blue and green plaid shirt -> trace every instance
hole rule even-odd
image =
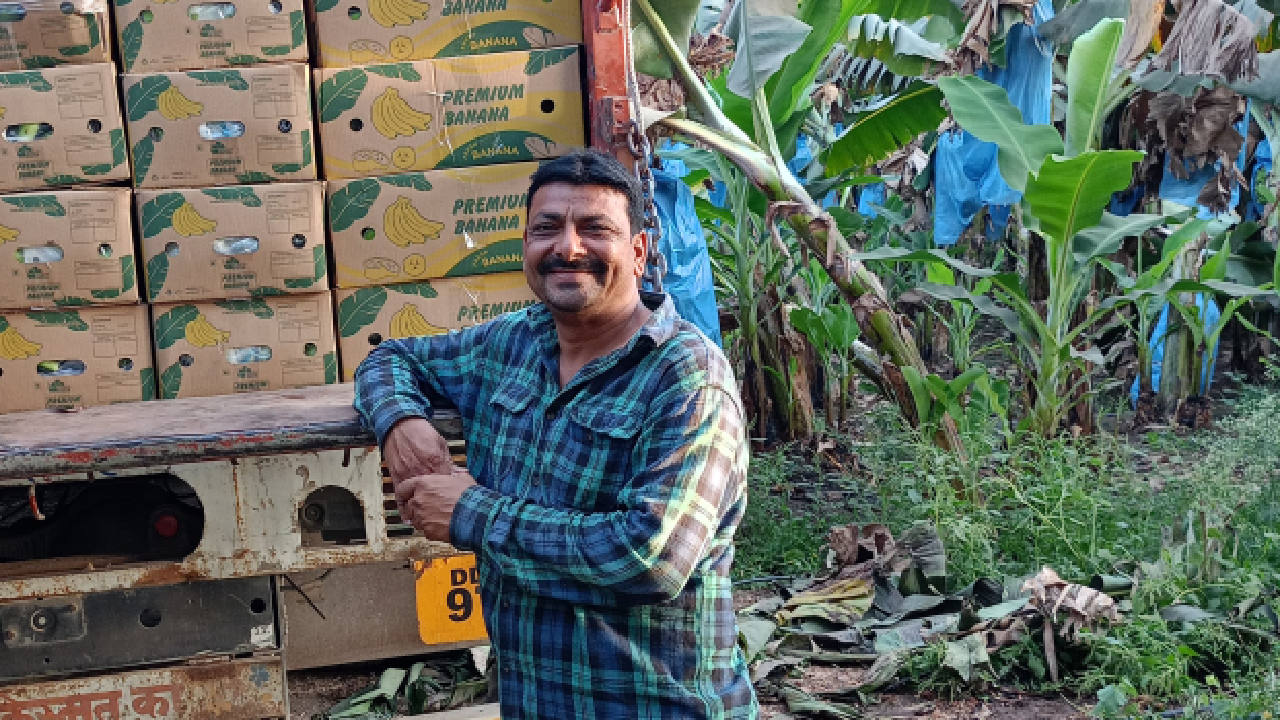
[[[747,449],[741,404],[730,366],[718,347],[676,315],[669,297],[645,294],[652,317],[626,346],[585,366],[563,390],[558,383],[559,344],[552,316],[539,304],[471,329],[445,335],[382,342],[356,371],[356,408],[380,440],[402,418],[431,416],[432,405],[452,404],[464,419],[469,471],[479,484],[463,493],[451,521],[451,543],[478,554],[485,619],[500,674],[500,697],[503,718],[755,718],[757,706],[737,639],[730,578],[734,532],[745,511]]]

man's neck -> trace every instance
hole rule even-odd
[[[581,317],[579,313],[565,314],[552,312],[560,347],[560,386],[564,388],[585,365],[626,345],[652,314],[637,295],[633,303],[588,317]]]

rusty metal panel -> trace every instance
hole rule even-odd
[[[263,577],[191,583],[153,588],[120,590],[69,597],[0,603],[0,681],[49,677],[174,661],[204,655],[228,655],[279,649],[273,578]]]
[[[586,64],[589,123],[589,136],[591,147],[614,154],[629,168],[634,159],[628,151],[625,139],[630,123],[638,109],[632,109],[628,96],[627,81],[630,47],[629,0],[582,0],[585,48],[588,59]]]
[[[92,470],[96,472],[244,457],[375,445],[374,436],[361,427],[352,405],[354,391],[351,383],[300,389],[203,398],[130,403],[91,408],[72,413],[45,411],[0,415],[0,480],[62,475]],[[447,439],[461,438],[462,428],[456,413],[440,410],[432,422]]]
[[[210,720],[215,719],[255,720],[288,717],[285,673],[282,658],[278,653],[250,658],[230,659],[133,671],[76,679],[18,685],[0,686],[0,720]]]
[[[86,561],[77,567],[64,562],[22,563],[18,573],[0,563],[0,601],[42,597],[49,598],[123,588],[153,586],[201,580],[268,575],[375,562],[425,559],[458,553],[450,545],[415,536],[388,537],[379,452],[364,448],[245,458],[239,462],[219,461],[146,468],[128,473],[169,472],[181,478],[196,492],[205,514],[204,534],[194,552],[179,562],[154,562],[117,566]],[[311,492],[322,487],[337,487],[349,491],[361,506],[365,521],[365,540],[348,544],[304,545],[299,512]]]

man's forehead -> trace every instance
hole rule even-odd
[[[626,212],[627,199],[624,193],[614,188],[597,185],[577,185],[561,182],[553,182],[542,186],[536,191],[529,204],[531,210],[537,212],[546,212],[559,215],[570,209],[578,215],[589,209],[600,212],[619,211]]]

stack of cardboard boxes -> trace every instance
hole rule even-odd
[[[136,217],[147,299],[151,304],[160,398],[194,397],[297,387],[336,382],[337,374],[321,184],[317,180],[306,23],[302,0],[272,0],[251,7],[243,3],[115,3],[125,72],[122,81],[132,154]]]
[[[381,340],[433,334],[476,324],[535,302],[521,271],[525,192],[537,160],[558,156],[585,144],[583,102],[580,0],[369,0],[366,8],[322,1],[315,4],[320,68],[315,72],[336,286],[337,327],[344,379],[351,380],[358,365]]]
[[[151,398],[155,388],[145,309],[139,302],[130,208],[128,188],[82,188],[85,184],[125,180],[129,174],[124,128],[111,53],[109,17],[104,2],[13,2],[0,11],[0,412],[84,406]]]

